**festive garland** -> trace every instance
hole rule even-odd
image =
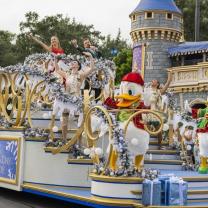
[[[47,138],[49,137],[49,133],[48,132],[47,133],[45,129],[37,128],[29,128],[29,127],[25,129],[23,135],[24,138],[26,139],[30,139],[32,137]]]
[[[120,126],[115,113],[111,113],[108,115],[110,115],[112,122],[113,126],[114,126],[112,134],[113,138],[112,139],[113,141],[112,146],[113,144],[113,149],[117,151],[119,156],[118,169],[114,171],[108,167],[108,168],[104,169],[105,160],[103,157],[99,164],[95,164],[94,166],[93,173],[100,175],[100,174],[104,174],[104,175],[113,177],[113,176],[117,177],[121,176],[126,177],[133,176],[142,178],[146,178],[151,180],[155,179],[159,175],[159,171],[158,170],[146,169],[140,170],[136,169],[131,158],[131,157],[130,153],[128,149],[128,145],[124,137],[124,132],[122,128]],[[107,122],[105,118],[103,113],[97,110],[96,112],[95,112],[98,117],[102,118],[104,122]]]
[[[183,162],[182,164],[182,168],[185,170],[194,171],[198,170],[198,169],[200,165],[200,161],[201,160],[196,158],[199,157],[200,159],[199,153],[199,148],[197,151],[197,147],[196,142],[195,144],[194,142],[192,147],[190,144],[185,145],[185,149],[183,152],[181,149],[180,154],[180,158]],[[195,152],[196,154],[193,153]],[[194,157],[194,162],[193,160]],[[195,151],[196,149],[196,153]]]
[[[6,117],[0,116],[0,126],[6,129],[11,128],[14,123],[14,121],[12,121],[8,122],[5,118]]]
[[[177,107],[177,103],[173,92],[166,92],[165,95],[167,96],[168,100],[168,108],[171,109],[175,110]]]
[[[119,155],[119,168],[115,171],[114,171],[109,168],[108,168],[104,170],[104,166],[105,161],[104,157],[103,160],[99,164],[95,164],[95,166],[93,172],[97,174],[101,174],[104,171],[104,175],[113,176],[128,176],[132,175],[135,169],[134,168],[133,164],[130,159],[130,154],[128,150],[128,146],[126,141],[124,138],[124,133],[120,126],[118,120],[117,122],[116,115],[113,113],[108,114],[110,115],[114,128],[112,130],[112,137],[113,144],[112,142],[113,148],[113,149],[117,151]],[[107,123],[104,113],[98,110],[96,110],[95,114],[104,121],[101,122]],[[90,153],[93,157],[95,155],[91,153]],[[93,149],[92,152],[97,151]]]
[[[95,65],[97,71],[92,73],[89,77],[91,85],[92,88],[96,89],[100,89],[104,88],[105,85],[108,84],[111,76],[109,71],[115,71],[116,69],[116,67],[113,61],[102,59],[98,59],[100,60],[96,60]],[[99,72],[103,72],[103,79],[101,80],[98,79],[98,76]]]
[[[47,53],[34,53],[36,54],[29,55],[29,56],[25,58],[24,65],[31,65],[37,62],[42,61],[46,61],[51,59],[51,54]]]
[[[26,75],[41,81],[45,81],[50,89],[51,97],[53,100],[57,100],[66,103],[71,103],[77,106],[77,110],[78,112],[82,111],[83,98],[65,93],[65,90],[63,86],[54,75],[44,71],[40,69],[40,66],[38,62],[45,61],[54,60],[56,58],[63,61],[68,64],[73,60],[77,60],[83,65],[89,65],[89,63],[84,56],[70,55],[66,56],[65,54],[56,56],[57,55],[48,53],[40,54],[36,53],[29,56],[24,60],[24,65],[20,64],[5,67],[0,69],[1,72],[8,73],[18,73],[23,76]],[[102,87],[109,82],[110,74],[108,70],[115,70],[115,64],[111,61],[101,59],[95,61],[95,67],[98,70],[90,76],[91,80],[90,81],[93,85],[94,88]],[[97,71],[99,71],[104,71],[104,79],[98,83],[95,79],[95,75]],[[8,122],[2,117],[0,120],[0,125],[8,128],[12,126],[14,122]],[[32,106],[33,110],[36,106],[33,102]],[[34,80],[29,80],[28,84]]]
[[[193,119],[192,115],[188,113],[184,112],[182,112],[180,113],[182,120],[183,120],[187,122],[196,122],[196,119]]]

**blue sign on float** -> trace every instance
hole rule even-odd
[[[17,170],[18,152],[18,141],[16,140],[12,140],[12,139],[10,140],[0,140],[0,181],[4,181],[5,180],[9,182],[10,181],[14,183],[15,183],[17,175]]]

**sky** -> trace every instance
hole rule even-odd
[[[122,29],[121,30],[122,37],[130,41],[130,20],[129,15],[136,7],[140,0],[0,0],[1,7],[0,18],[0,30],[7,30],[11,32],[18,33],[19,31],[19,23],[25,19],[24,14],[30,11],[34,11],[38,13],[42,17],[49,15],[54,15],[60,13],[71,18],[75,18],[79,22],[86,24],[93,24],[96,30],[101,31],[103,35],[111,34],[114,38],[118,32],[118,28]]]

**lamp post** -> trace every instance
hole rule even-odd
[[[199,41],[199,40],[200,34],[199,36],[200,30],[200,0],[195,0],[195,42],[198,41]]]

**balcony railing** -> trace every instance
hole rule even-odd
[[[171,84],[170,87],[171,88],[176,92],[189,91],[208,91],[208,62],[201,62],[196,65],[192,65],[175,67],[168,69],[169,73],[172,72],[173,74],[173,79]]]

